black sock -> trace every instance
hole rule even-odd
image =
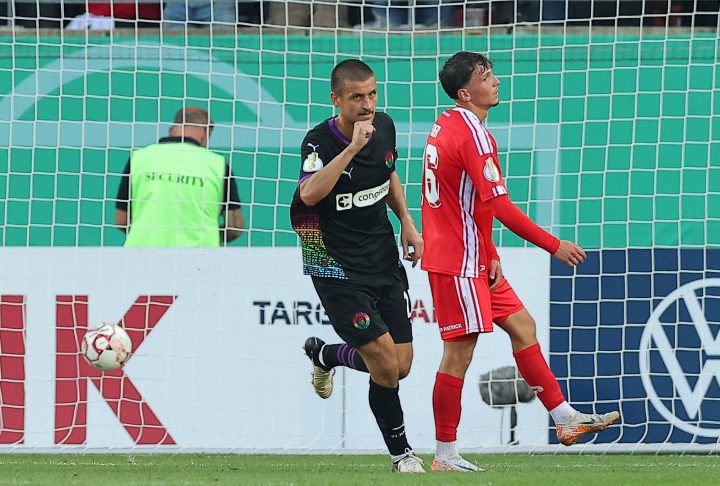
[[[379,385],[370,378],[369,399],[370,407],[375,417],[389,451],[391,455],[396,456],[404,454],[410,448],[405,435],[405,428],[402,408],[399,397],[399,387],[393,388],[387,388]]]
[[[359,352],[354,348],[344,343],[342,344],[337,344],[325,345],[322,350],[322,361],[325,367],[329,369],[338,366],[345,366],[360,371],[365,372],[369,371]]]

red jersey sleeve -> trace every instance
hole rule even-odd
[[[560,240],[537,225],[511,201],[509,197],[503,197],[492,200],[492,204],[495,216],[498,220],[515,234],[552,254],[558,250],[560,244]]]

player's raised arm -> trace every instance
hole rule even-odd
[[[300,198],[306,206],[314,206],[327,196],[332,190],[340,177],[352,160],[355,155],[367,144],[375,129],[371,121],[357,121],[354,125],[351,143],[329,163],[320,170],[304,180],[300,183]]]

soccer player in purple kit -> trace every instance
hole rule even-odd
[[[423,252],[423,241],[409,213],[400,179],[395,170],[397,155],[395,126],[389,115],[377,111],[377,81],[369,65],[349,58],[337,64],[331,74],[331,99],[340,114],[322,122],[307,133],[301,148],[302,169],[291,207],[292,226],[301,238],[304,273],[309,275],[336,332],[347,344],[326,345],[320,338],[310,337],[303,348],[313,364],[312,382],[318,395],[326,399],[332,392],[334,366],[346,366],[370,373],[369,403],[393,460],[393,472],[425,473],[421,459],[416,456],[406,438],[403,412],[399,396],[399,380],[409,373],[413,355],[407,277],[399,257],[395,235],[387,214],[388,204],[400,221],[404,258],[416,264]]]

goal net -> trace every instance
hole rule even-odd
[[[397,164],[414,220],[420,225],[421,156],[431,123],[450,104],[436,78],[446,58],[463,49],[488,54],[500,79],[500,101],[485,123],[497,139],[503,172],[512,200],[549,232],[582,245],[590,258],[573,272],[498,225],[494,234],[507,276],[537,322],[539,342],[570,403],[583,412],[621,411],[621,421],[574,450],[559,447],[549,415],[534,397],[503,397],[503,383],[519,391],[509,341],[500,330],[480,338],[465,384],[459,442],[468,451],[716,452],[720,429],[720,45],[717,1],[492,1],[462,2],[213,2],[214,21],[191,12],[186,23],[151,2],[12,2],[0,7],[0,234],[4,256],[0,272],[0,449],[279,452],[379,452],[384,447],[367,405],[367,375],[340,369],[332,398],[320,401],[309,383],[310,364],[299,348],[310,335],[337,342],[309,279],[302,276],[298,240],[290,225],[289,206],[298,181],[300,144],[307,130],[336,113],[329,98],[329,72],[340,59],[361,58],[373,68],[378,79],[379,107],[395,119],[399,157]],[[242,201],[246,233],[224,249],[124,248],[125,234],[115,226],[118,187],[130,152],[166,137],[176,111],[186,105],[208,109],[215,126],[208,148],[226,157]],[[415,353],[413,372],[400,385],[409,439],[419,451],[435,448],[430,394],[442,351],[425,274],[409,269]],[[106,321],[122,322],[134,342],[134,355],[121,371],[102,373],[88,366],[77,351],[84,330]],[[219,13],[230,7],[232,22]]]

